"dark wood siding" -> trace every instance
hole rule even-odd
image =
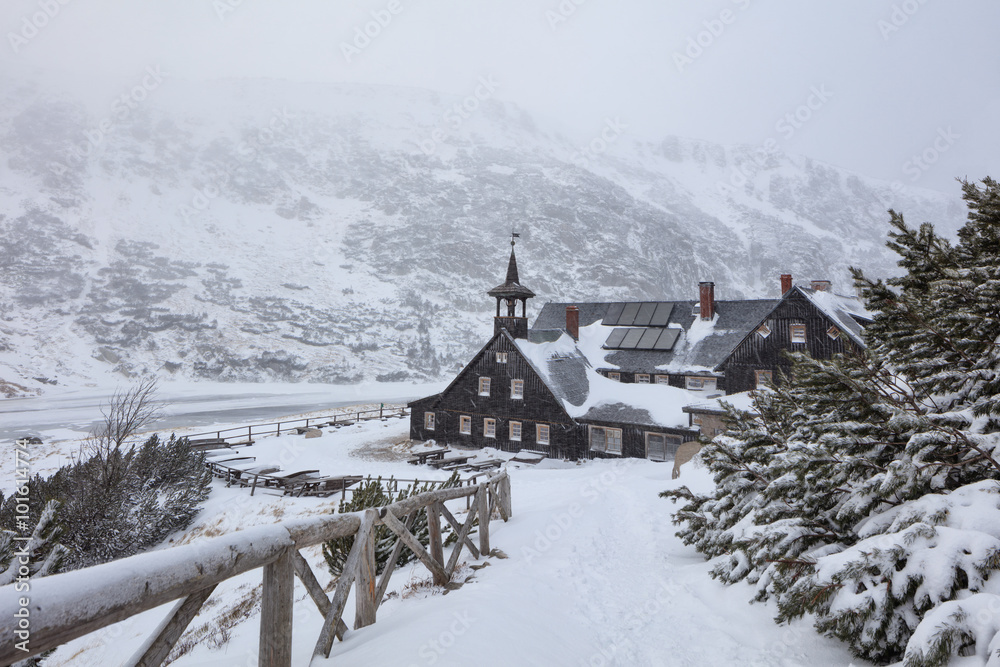
[[[756,387],[756,370],[770,370],[778,381],[779,372],[787,372],[791,364],[782,355],[783,350],[807,352],[816,359],[828,359],[837,354],[856,351],[857,347],[844,332],[836,339],[831,339],[827,332],[834,324],[803,296],[796,292],[780,303],[764,322],[770,330],[770,334],[765,338],[754,331],[736,348],[723,364],[728,394],[750,390]],[[791,343],[791,328],[792,324],[804,324],[806,328],[806,343]]]
[[[648,432],[680,437],[683,442],[697,439],[698,432],[694,430],[653,426],[645,426],[599,421],[588,421],[588,424],[581,424],[584,447],[584,456],[589,459],[602,458],[646,458],[646,433]],[[590,450],[589,439],[589,425],[610,428],[618,428],[622,430],[622,453],[619,455]]]
[[[449,387],[432,402],[436,424],[433,432],[423,429],[423,412],[431,408],[417,401],[411,416],[411,438],[422,440],[432,439],[449,446],[473,448],[494,447],[505,451],[516,452],[524,449],[550,452],[554,456],[578,457],[580,452],[579,429],[566,414],[561,405],[509,338],[498,334],[470,363]],[[536,427],[539,423],[550,426],[550,443],[547,447],[536,442]],[[521,441],[510,440],[510,421],[522,422]],[[512,383],[514,379],[524,380],[523,398],[512,398]],[[490,396],[479,396],[479,380],[482,376],[490,378]],[[496,437],[486,437],[484,430],[486,418],[496,419]],[[460,433],[460,419],[463,414],[472,420],[470,434]],[[507,354],[507,363],[497,362],[497,352]]]

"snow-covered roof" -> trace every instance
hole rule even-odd
[[[873,314],[866,309],[863,302],[858,298],[835,294],[830,291],[815,290],[803,287],[796,288],[807,298],[825,315],[831,320],[845,333],[861,346],[865,345],[863,338],[863,322],[873,321]]]
[[[752,392],[748,391],[718,397],[708,400],[702,401],[684,406],[683,412],[699,412],[724,413],[723,403],[729,404],[738,410],[754,412],[753,398]]]
[[[664,385],[627,384],[608,379],[597,372],[585,353],[585,347],[578,344],[565,332],[554,341],[537,342],[521,339],[511,339],[525,358],[546,384],[571,418],[581,421],[594,421],[651,425],[674,428],[687,428],[687,419],[681,408],[694,400],[695,395],[685,390]]]
[[[760,321],[777,305],[779,300],[756,300],[715,301],[715,317],[710,321],[701,320],[693,311],[696,301],[675,301],[666,327],[680,328],[682,333],[671,350],[608,350],[602,348],[615,327],[603,325],[603,321],[613,303],[547,303],[537,317],[529,334],[531,341],[542,342],[554,340],[565,329],[565,310],[568,305],[576,305],[580,313],[580,347],[592,367],[618,369],[628,372],[648,372],[652,369],[676,373],[697,373],[710,374]]]

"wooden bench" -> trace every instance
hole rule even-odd
[[[432,460],[440,460],[444,458],[445,454],[451,451],[447,448],[441,448],[437,449],[414,452],[408,460],[408,463],[416,465],[420,465],[425,464]]]
[[[363,480],[364,478],[360,476],[340,476],[338,477],[328,477],[316,479],[309,479],[302,484],[296,496],[314,496],[327,497],[336,493],[340,493],[345,494],[346,489]]]
[[[474,456],[470,455],[463,455],[446,458],[443,458],[428,462],[428,465],[436,469],[445,469],[449,467],[466,464]]]

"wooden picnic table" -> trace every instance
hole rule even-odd
[[[408,462],[415,465],[428,463],[431,460],[439,460],[443,459],[445,454],[449,452],[449,448],[443,448],[414,452]]]
[[[296,496],[316,496],[327,497],[338,492],[346,495],[346,489],[363,480],[363,476],[339,476],[337,477],[327,477],[316,479],[309,479],[302,484]]]
[[[313,479],[319,476],[319,470],[303,470],[292,473],[288,473],[280,475],[271,475],[267,476],[265,486],[273,486],[284,489],[285,494],[289,493],[305,481]]]
[[[474,455],[461,455],[447,458],[441,458],[427,463],[432,467],[438,469],[443,469],[447,466],[461,465],[467,463]]]
[[[503,459],[491,459],[486,461],[473,462],[468,464],[469,468],[473,470],[480,471],[502,467],[505,462]]]

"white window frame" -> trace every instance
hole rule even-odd
[[[491,382],[491,377],[480,376],[479,381],[478,390],[479,396],[490,396]]]
[[[650,374],[635,374],[635,382],[641,384],[650,384]]]
[[[608,427],[590,426],[588,437],[589,450],[612,454],[620,455],[622,453],[623,439],[623,433],[622,429]],[[597,432],[602,434],[603,443],[599,443],[595,447],[594,437]],[[612,446],[613,440],[616,446]]]
[[[511,399],[523,399],[524,395],[524,379],[511,379]],[[518,392],[518,386],[521,389]]]
[[[496,424],[497,420],[493,418],[484,418],[484,437],[489,438],[496,438]]]
[[[620,382],[621,380],[620,373],[618,372],[608,372],[607,377],[612,380]]]
[[[770,370],[755,370],[755,389],[761,389],[767,386],[762,380],[766,379],[768,381],[773,382],[773,372]]]
[[[655,375],[655,384],[662,385],[669,385],[669,375]]]
[[[467,415],[460,415],[460,433],[466,435],[471,435],[472,417]]]
[[[807,341],[807,334],[806,325],[802,323],[789,324],[789,330],[790,342],[794,344],[805,344]],[[800,340],[797,332],[801,332]]]
[[[435,412],[424,412],[424,428],[431,431],[435,430]]]
[[[841,331],[837,326],[833,325],[827,331],[827,336],[833,340],[837,340],[841,335]]]
[[[645,448],[645,457],[650,460],[657,460],[650,458],[649,445],[650,436],[661,436],[664,440],[664,445],[665,449],[669,449],[671,445],[678,447],[683,443],[683,438],[677,435],[658,432],[652,432],[646,431],[644,436]],[[664,458],[663,461],[669,461],[669,458]]]
[[[536,424],[536,436],[535,440],[537,444],[548,445],[550,444],[551,432],[549,424]]]
[[[770,327],[765,323],[756,329],[756,333],[762,338],[766,338],[770,335],[771,331]]]
[[[520,442],[521,441],[523,429],[522,428],[522,423],[518,421],[509,421],[509,440],[514,441]]]
[[[508,363],[508,352],[496,352],[496,362],[499,363],[504,363],[504,364]]]

